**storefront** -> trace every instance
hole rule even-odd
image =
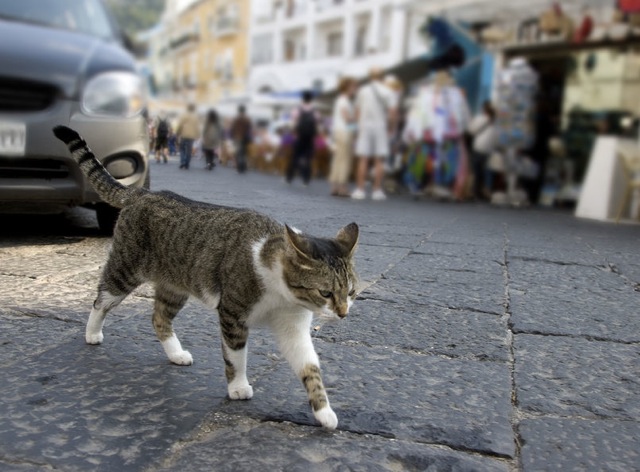
[[[454,10],[448,12],[448,16],[466,24],[477,36],[477,40],[493,53],[496,59],[495,76],[515,58],[524,58],[538,75],[538,91],[536,95],[535,140],[531,149],[523,150],[539,164],[540,172],[535,182],[529,182],[528,189],[532,201],[550,204],[575,204],[585,175],[596,138],[602,135],[638,135],[637,123],[640,112],[640,2],[615,0],[605,1],[574,0],[566,2],[556,2],[551,6],[534,1],[525,5],[518,4],[520,11],[505,15],[496,14],[494,2],[479,1],[476,9]]]

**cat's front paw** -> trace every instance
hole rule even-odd
[[[104,333],[100,332],[96,334],[86,333],[85,338],[87,344],[92,345],[98,345],[102,343],[104,338],[103,334]]]
[[[189,351],[183,350],[176,353],[171,354],[169,358],[171,362],[175,364],[180,365],[188,366],[193,364],[193,358]]]
[[[324,427],[328,429],[336,429],[338,424],[338,420],[337,416],[333,410],[328,406],[325,407],[320,409],[321,410],[314,411],[314,415],[317,421]]]
[[[247,383],[243,384],[238,384],[236,385],[232,384],[228,386],[228,394],[231,400],[248,400],[252,398],[253,394],[253,390],[251,385]]]

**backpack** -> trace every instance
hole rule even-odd
[[[317,133],[317,121],[315,113],[313,109],[306,110],[301,108],[300,113],[298,117],[296,129],[296,133],[298,137],[313,139]]]
[[[167,137],[169,133],[169,129],[168,124],[166,120],[163,119],[159,121],[157,128],[157,136],[160,137]]]

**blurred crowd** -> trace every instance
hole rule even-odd
[[[233,119],[222,119],[213,108],[200,120],[192,103],[182,115],[171,118],[162,112],[148,122],[151,148],[157,163],[167,162],[170,156],[179,156],[181,169],[188,170],[194,158],[206,169],[213,170],[216,165],[233,166],[241,173],[249,169],[281,175],[290,184],[299,176],[304,186],[313,178],[329,179],[331,196],[383,200],[391,193],[409,192],[413,195],[452,200],[489,200],[497,189],[504,185],[504,164],[494,162],[498,117],[493,105],[487,101],[476,116],[471,116],[464,93],[444,70],[436,73],[410,94],[406,93],[400,81],[392,75],[384,76],[380,69],[373,68],[363,83],[344,76],[328,111],[316,103],[311,92],[302,93],[299,105],[292,109],[287,118],[273,123],[252,120],[244,106],[240,105]]]

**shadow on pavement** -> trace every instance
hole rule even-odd
[[[73,208],[58,214],[0,214],[0,247],[46,244],[66,244],[75,242],[87,237],[102,237],[97,224],[95,213],[91,210],[83,208]]]

